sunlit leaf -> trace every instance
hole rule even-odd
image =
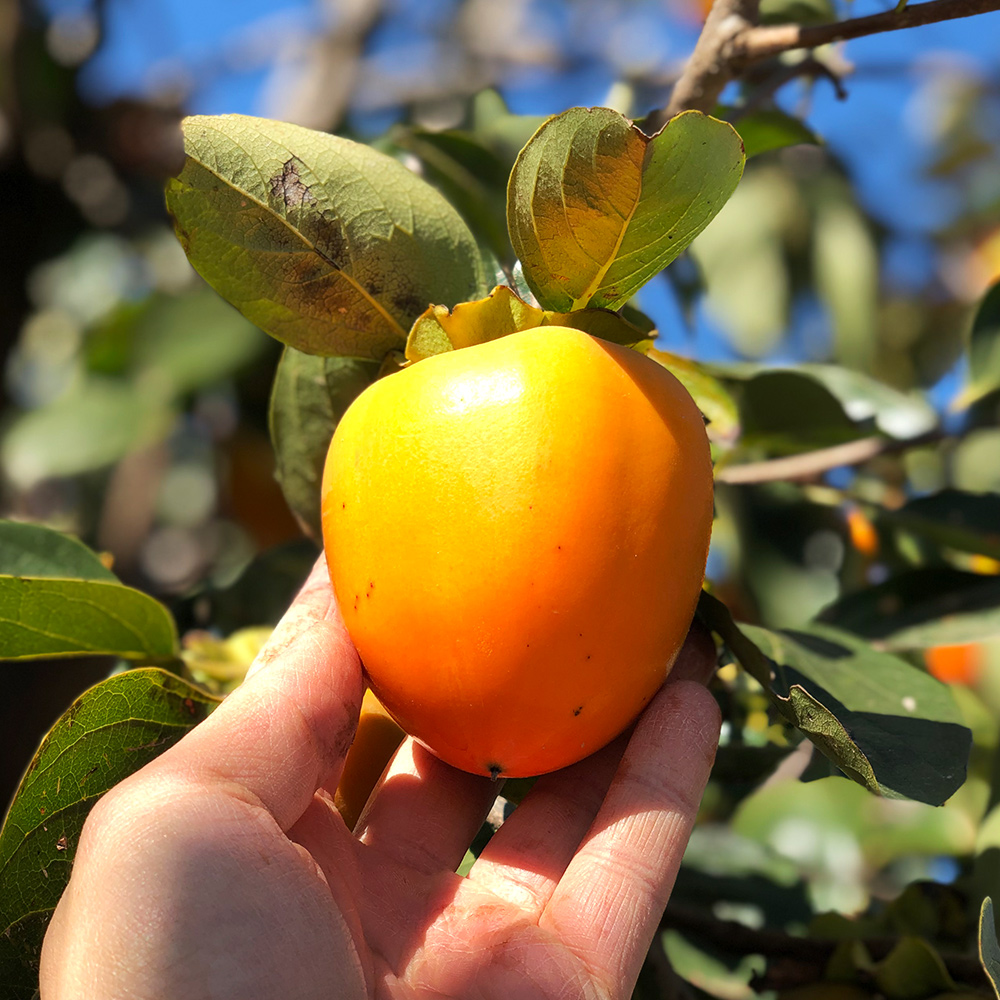
[[[838,365],[806,363],[796,367],[795,372],[815,379],[831,392],[839,401],[850,419],[856,422],[872,421],[881,432],[897,439],[908,439],[926,433],[935,427],[938,422],[934,409],[923,396],[915,393],[905,393],[861,372]]]
[[[508,188],[507,218],[511,239],[532,289],[543,307],[564,311],[593,306],[617,309],[651,278],[676,258],[713,218],[735,189],[743,170],[744,156],[740,138],[730,125],[692,110],[675,117],[651,139],[620,114],[607,108],[575,108],[548,120],[522,150],[513,170]]]
[[[121,584],[110,572],[98,570],[95,557],[88,560],[77,544],[44,527],[0,521],[0,659],[7,660],[61,656],[108,654],[128,658],[168,658],[176,655],[177,637],[173,620],[166,608],[150,596]]]
[[[486,299],[459,304],[451,310],[444,306],[433,306],[420,316],[413,325],[406,347],[406,355],[409,360],[415,361],[440,353],[488,342],[518,331],[545,326],[563,326],[581,330],[605,340],[631,346],[645,339],[647,334],[612,311],[600,309],[585,309],[567,313],[545,311],[530,305],[507,286],[497,286]]]
[[[986,896],[983,901],[980,913],[978,948],[980,960],[982,966],[998,999],[1000,1000],[1000,947],[997,940],[993,905],[991,897]]]
[[[799,144],[820,145],[821,140],[803,121],[778,109],[774,108],[759,110],[743,116],[733,123],[743,141],[747,159],[777,149]]]
[[[348,358],[327,358],[306,354],[286,346],[278,366],[272,388],[269,418],[271,438],[275,450],[276,474],[287,503],[303,527],[315,541],[321,538],[320,509],[321,500],[320,487],[327,449],[337,422],[357,395],[375,379],[379,366],[374,362]]]
[[[952,405],[953,410],[968,406],[1000,387],[1000,280],[991,287],[981,302],[972,325],[968,347],[969,369],[969,382]]]
[[[916,568],[895,576],[880,584],[845,596],[824,610],[820,617],[824,621],[879,643],[880,648],[899,651],[975,642],[1000,636],[1000,577],[968,573],[942,566]]]
[[[284,123],[238,115],[189,117],[184,122],[186,160],[182,172],[167,184],[167,203],[179,238],[191,262],[212,287],[262,329],[289,345],[310,353],[380,359],[392,348],[401,347],[413,319],[432,302],[451,304],[486,293],[487,279],[475,239],[459,215],[435,189],[390,157],[350,140]]]
[[[863,640],[829,626],[813,625],[807,630],[772,631],[757,626],[736,625],[722,603],[703,593],[698,614],[725,641],[739,661],[766,690],[781,715],[799,728],[847,775],[877,794],[910,798],[938,806],[963,784],[972,739],[948,687],[902,660],[875,650]]]
[[[761,439],[776,452],[797,450],[802,447],[820,447],[877,431],[898,439],[910,439],[932,430],[938,423],[934,409],[921,396],[902,392],[868,375],[836,365],[807,363],[791,368],[777,368],[750,362],[705,365],[706,370],[725,382],[732,382],[739,402],[744,431],[749,439]]]
[[[152,667],[116,674],[84,693],[55,724],[31,762],[12,803],[0,834],[0,965],[4,997],[29,999],[36,988],[41,941],[51,914],[68,880],[84,820],[98,797],[164,751],[207,715],[218,700],[174,675]]]

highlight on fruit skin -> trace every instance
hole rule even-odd
[[[375,695],[403,728],[451,765],[483,775],[519,777],[556,770],[597,751],[630,724],[661,686],[686,636],[702,584],[713,514],[712,467],[703,420],[691,397],[668,371],[641,354],[563,327],[542,327],[425,359],[366,388],[342,418],[330,446],[323,481],[324,544],[335,594]]]

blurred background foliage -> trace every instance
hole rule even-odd
[[[697,359],[722,393],[711,429],[721,476],[708,582],[740,620],[772,627],[797,627],[820,615],[898,651],[952,686],[975,740],[968,780],[943,808],[875,798],[838,775],[775,716],[757,683],[726,665],[714,686],[727,715],[719,761],[659,945],[688,990],[737,999],[764,987],[788,991],[818,979],[910,1000],[981,982],[964,964],[978,900],[1000,876],[1000,793],[994,773],[1000,700],[1000,492],[1000,308],[995,292],[972,325],[982,298],[1000,276],[1000,21],[993,14],[776,58],[727,90],[721,111],[757,150],[734,197],[688,253],[640,292],[636,303],[658,326],[657,348]],[[442,189],[501,258],[509,257],[502,193],[515,155],[544,116],[578,104],[608,104],[637,119],[662,106],[707,13],[701,0],[512,0],[501,8],[481,0],[262,0],[195,5],[186,0],[41,0],[0,6],[0,227],[6,247],[0,278],[0,501],[3,516],[36,521],[76,534],[110,559],[119,578],[166,601],[180,624],[193,674],[221,691],[237,679],[316,554],[277,487],[267,418],[278,347],[208,289],[188,265],[163,209],[162,180],[180,166],[179,117],[186,112],[262,114],[360,138],[398,157]],[[37,741],[74,696],[109,670],[99,659],[2,665],[0,797],[8,798]],[[765,20],[815,23],[884,9],[874,0],[764,0]],[[840,464],[787,476],[769,463],[835,446],[854,447]],[[651,997],[678,989],[654,951],[640,987]],[[780,133],[797,127],[804,142],[768,150],[772,124]],[[954,958],[921,952],[916,935]]]

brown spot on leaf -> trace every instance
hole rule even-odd
[[[302,180],[299,173],[299,165],[301,161],[294,157],[290,157],[283,165],[282,170],[270,179],[270,189],[273,197],[282,201],[287,209],[298,209],[307,203],[315,203],[316,199],[306,184]]]
[[[337,268],[342,269],[350,264],[349,248],[341,221],[335,213],[328,209],[314,220],[315,231],[314,242],[324,257]]]
[[[57,841],[55,846],[57,851],[66,851],[68,848],[68,843],[67,838],[64,833]]]

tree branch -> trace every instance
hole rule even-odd
[[[750,64],[796,49],[810,49],[826,44],[888,31],[930,24],[1000,10],[1000,0],[935,0],[896,10],[825,25],[807,26],[792,24],[769,26],[756,26],[756,0],[716,0],[690,59],[674,88],[667,108],[651,114],[644,124],[646,131],[656,132],[669,118],[683,110],[693,109],[711,112],[724,86]]]
[[[716,474],[716,481],[732,484],[748,484],[809,479],[838,467],[860,465],[880,455],[902,451],[940,441],[942,437],[941,431],[933,430],[906,440],[896,440],[872,436],[829,447],[778,458],[721,467]]]
[[[1000,0],[933,0],[898,11],[894,10],[832,24],[811,26],[783,25],[755,27],[732,41],[728,53],[732,65],[737,69],[743,64],[770,57],[785,51],[800,48],[810,49],[826,44],[883,32],[925,25],[1000,10]]]

